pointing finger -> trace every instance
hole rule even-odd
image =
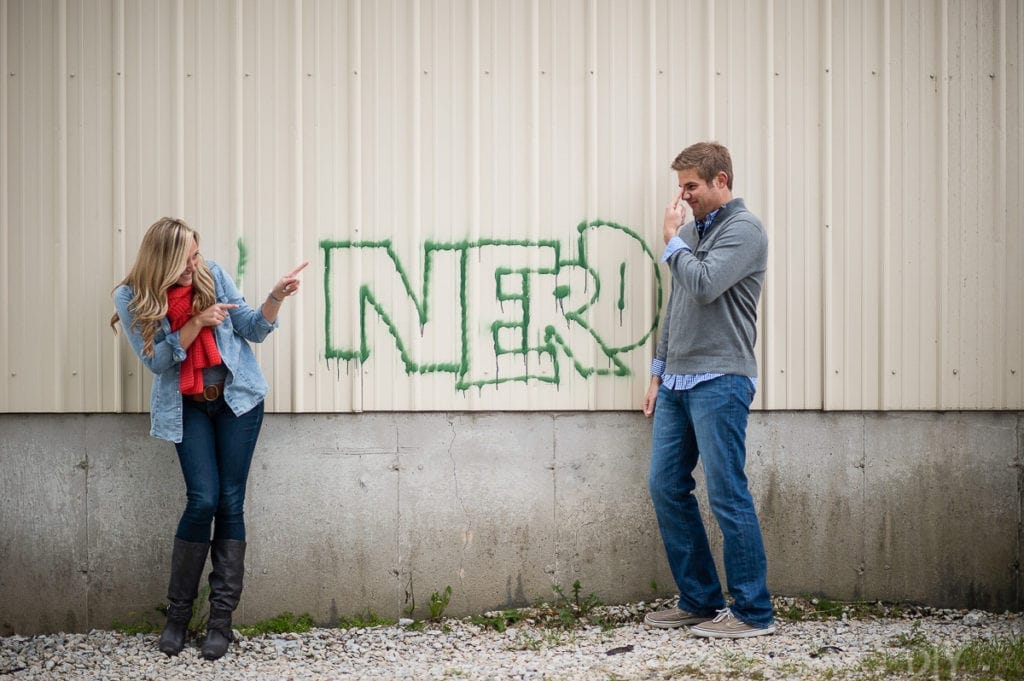
[[[308,266],[309,261],[304,261],[303,263],[289,273],[286,277],[294,277],[298,275],[304,268]]]

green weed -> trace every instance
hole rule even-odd
[[[688,680],[698,678],[702,679],[705,678],[705,670],[701,665],[692,663],[671,669],[664,674],[664,678],[669,679],[686,679]]]
[[[208,599],[210,592],[210,588],[207,584],[200,591],[197,599],[193,602],[192,613],[187,629],[187,635],[192,638],[197,638],[205,635],[206,624],[208,617]]]
[[[390,626],[396,624],[397,620],[379,616],[369,608],[360,613],[357,613],[351,617],[340,616],[338,620],[337,627],[346,629],[353,628],[368,628],[380,626]]]
[[[308,632],[314,625],[311,615],[304,613],[296,617],[292,612],[285,612],[277,616],[259,621],[252,625],[239,627],[240,631],[247,636],[266,634],[301,633]]]
[[[552,589],[558,598],[555,603],[553,617],[549,616],[546,621],[551,626],[556,626],[566,629],[574,627],[579,621],[584,620],[589,623],[601,626],[603,628],[609,628],[610,624],[595,614],[595,609],[603,605],[603,601],[592,593],[581,599],[582,588],[579,580],[575,580],[572,587],[572,598],[567,597],[559,585],[553,585]]]
[[[560,646],[570,642],[575,639],[574,634],[548,630],[549,631],[541,631],[537,636],[528,631],[523,631],[516,639],[514,643],[510,647],[511,650],[527,650],[538,651],[545,647],[551,648]]]
[[[1019,681],[1024,679],[1024,637],[1007,638],[990,641],[975,641],[953,649],[948,649],[927,643],[923,636],[912,635],[894,640],[896,644],[906,646],[910,648],[897,653],[879,654],[862,661],[861,670],[887,676],[900,674],[913,678],[932,679],[943,681],[958,679],[969,679],[973,681]]]
[[[518,609],[509,609],[498,612],[487,613],[483,615],[473,616],[469,618],[472,623],[485,628],[491,628],[503,633],[509,625],[514,625],[528,617],[527,613]]]
[[[760,660],[746,655],[738,651],[729,651],[722,654],[721,664],[724,666],[724,671],[727,677],[738,677],[757,681],[764,678],[764,674],[761,668],[762,664]]]
[[[827,598],[807,595],[798,598],[788,597],[780,597],[775,601],[776,617],[784,621],[796,622],[805,621],[821,621],[846,618],[857,619],[888,617],[901,617],[911,607],[903,604],[861,601],[840,601]]]
[[[990,641],[975,641],[957,650],[956,659],[958,663],[957,669],[962,672],[981,673],[990,674],[991,678],[1016,679],[1024,679],[1024,637],[1019,636],[1015,638],[1007,638]]]
[[[158,614],[155,618],[151,613],[143,613],[129,612],[129,621],[114,620],[111,625],[111,629],[127,634],[149,634],[161,632],[167,612],[167,603],[153,607],[153,612]],[[186,637],[191,638],[198,638],[205,635],[206,624],[208,617],[208,598],[211,589],[207,584],[200,591],[198,596],[193,603],[189,622],[186,631]],[[160,619],[159,623],[153,619]]]
[[[162,627],[161,623],[154,621],[154,615],[150,613],[138,613],[133,611],[128,613],[129,621],[125,622],[118,620],[114,620],[111,625],[112,629],[128,635],[143,634],[153,634],[161,631]],[[152,613],[159,613],[162,611],[161,607],[154,607]],[[163,606],[164,615],[166,606]]]
[[[435,621],[440,619],[449,604],[452,592],[452,586],[448,585],[443,592],[433,592],[430,597],[428,604],[428,608],[430,613],[430,619]]]
[[[902,632],[896,636],[890,641],[890,645],[895,647],[912,649],[919,648],[927,644],[927,638],[921,630],[919,622],[914,622],[911,626],[910,632]]]

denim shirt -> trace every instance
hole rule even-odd
[[[216,343],[223,362],[228,371],[224,389],[224,399],[235,415],[242,415],[257,405],[267,393],[268,386],[248,342],[262,342],[278,325],[277,320],[272,324],[263,317],[262,312],[249,306],[229,276],[215,262],[207,261],[214,282],[216,302],[238,305],[220,325],[213,328]],[[151,395],[151,436],[180,444],[182,437],[182,397],[180,391],[180,366],[187,353],[180,345],[178,332],[171,332],[169,321],[165,316],[153,338],[153,356],[146,357],[142,355],[143,339],[138,330],[132,328],[134,317],[128,306],[135,294],[128,285],[122,285],[114,291],[114,304],[130,344],[145,366],[155,374]]]

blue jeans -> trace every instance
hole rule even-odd
[[[191,542],[210,542],[211,524],[215,521],[215,539],[245,541],[244,502],[248,475],[253,454],[264,416],[264,405],[262,400],[248,412],[236,417],[222,396],[211,402],[198,402],[182,398],[183,422],[183,440],[175,445],[186,486],[187,503],[176,532],[178,538]]]
[[[680,593],[679,608],[702,616],[724,607],[724,598],[694,490],[696,485],[693,475],[699,457],[703,466],[710,506],[723,534],[725,569],[729,593],[734,600],[731,610],[738,619],[753,626],[767,626],[773,622],[773,610],[766,582],[767,564],[759,524],[745,474],[745,432],[754,389],[748,377],[726,374],[681,392],[661,386],[655,406],[649,487],[668,561]]]

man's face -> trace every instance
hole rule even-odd
[[[703,219],[707,214],[728,202],[731,193],[727,186],[724,172],[714,178],[710,184],[701,179],[694,167],[677,171],[679,182],[679,187],[682,191],[682,199],[689,204],[696,218]]]

